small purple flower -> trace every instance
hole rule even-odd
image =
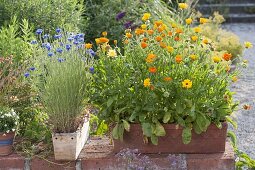
[[[46,47],[49,52],[51,49],[51,44],[50,43],[46,43],[45,47]]]
[[[70,51],[68,50],[70,50],[72,45],[68,44],[66,44],[66,50]]]
[[[49,38],[49,34],[45,34],[44,36],[43,34],[43,39],[48,39]]]
[[[30,67],[29,70],[34,71],[35,69],[35,67]]]
[[[33,45],[37,44],[37,41],[36,40],[33,40],[29,43]]]
[[[59,44],[62,48],[64,46],[63,42],[59,42]]]
[[[55,54],[53,52],[49,52],[48,55],[50,57],[51,57]]]
[[[92,49],[90,49],[86,51],[87,53],[88,54],[93,57],[96,55],[96,51],[95,53]]]
[[[73,37],[69,37],[68,40],[69,42],[73,41],[74,38]]]
[[[93,68],[95,67],[90,67],[89,69],[91,74],[94,74],[95,69]]]
[[[79,38],[84,38],[85,34],[81,33],[79,34],[77,34]]]
[[[27,72],[24,74],[25,78],[28,78],[30,75],[31,74]]]
[[[58,62],[61,62],[59,63],[64,62],[64,59],[62,58],[58,58]]]
[[[125,18],[126,12],[121,12],[117,14],[116,17],[117,22],[118,21],[122,19],[124,16]]]
[[[124,24],[125,29],[127,29],[131,27],[133,23],[133,21],[128,21],[125,23]]]
[[[73,44],[78,45],[80,43],[78,41],[74,41]]]
[[[62,48],[58,48],[57,47],[56,52],[61,53],[63,52],[63,49]]]
[[[37,36],[38,35],[42,34],[43,30],[44,29],[37,29],[36,32]]]
[[[79,38],[78,41],[80,43],[84,43],[84,38]]]
[[[54,36],[55,39],[59,39],[63,36],[61,34],[57,34],[55,35]]]
[[[56,30],[57,33],[60,33],[61,31],[60,27],[59,29],[58,27]]]

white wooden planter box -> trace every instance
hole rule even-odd
[[[54,149],[55,160],[76,160],[78,157],[82,149],[88,138],[89,134],[89,121],[85,121],[82,128],[73,133],[58,133],[52,134],[53,145]]]

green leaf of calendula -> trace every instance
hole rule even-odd
[[[125,130],[129,132],[130,130],[130,124],[125,120],[123,120],[123,123]]]
[[[152,136],[152,131],[151,124],[149,123],[142,123],[142,127],[143,133],[145,136],[150,137]]]
[[[152,135],[150,139],[151,139],[152,144],[157,145],[158,145],[158,137],[156,135]]]
[[[168,121],[169,121],[171,117],[171,113],[170,112],[166,112],[164,115],[163,119],[163,123],[168,123]]]
[[[154,135],[155,134],[157,136],[165,136],[166,134],[164,127],[159,123],[156,124]]]
[[[184,145],[185,144],[189,144],[191,141],[192,136],[191,132],[191,128],[184,128],[182,132],[182,137]]]
[[[119,139],[118,128],[119,128],[119,124],[116,124],[114,128],[113,127],[112,135],[114,139]]]

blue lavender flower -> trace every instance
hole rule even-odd
[[[92,49],[90,49],[86,51],[87,53],[88,54],[93,57],[96,55],[96,51],[95,53]]]
[[[127,29],[131,27],[133,23],[133,21],[128,21],[125,23],[124,24],[125,29]]]
[[[54,34],[54,39],[59,39],[63,36],[60,34],[56,34],[55,36]]]
[[[61,53],[63,52],[63,49],[62,48],[58,48],[57,47],[56,52]]]
[[[55,54],[52,52],[48,52],[48,56],[51,57]]]
[[[122,19],[126,14],[126,12],[121,12],[116,15],[116,20],[118,21]]]
[[[37,44],[37,41],[35,40],[33,40],[29,43],[34,45]]]
[[[71,49],[72,45],[70,44],[66,44],[66,50],[70,51],[69,50]]]
[[[60,33],[61,31],[60,27],[59,29],[58,27],[56,30],[57,33]]]
[[[35,69],[35,67],[30,67],[29,70],[34,71]]]
[[[62,58],[58,58],[58,62],[60,62],[60,63],[65,61],[66,60]]]
[[[37,36],[38,35],[42,34],[43,30],[44,29],[37,29],[36,32]]]
[[[24,74],[25,78],[28,78],[30,75],[31,74],[27,72]]]
[[[51,49],[51,44],[50,43],[46,43],[45,47],[46,47],[49,52]]]
[[[74,41],[73,44],[78,45],[80,43],[78,41]]]
[[[51,36],[49,34],[45,34],[44,36],[43,34],[43,39],[47,39]]]
[[[93,68],[95,67],[90,67],[89,69],[91,74],[94,74],[95,69]]]
[[[80,43],[84,43],[84,38],[79,38],[78,41]]]
[[[68,41],[70,42],[74,40],[74,38],[72,37],[68,37]]]
[[[85,34],[81,33],[79,34],[77,34],[79,38],[84,38]]]

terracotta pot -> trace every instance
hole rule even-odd
[[[82,149],[88,138],[89,134],[89,120],[88,120],[86,121],[85,121],[82,128],[73,133],[56,133],[52,134],[53,145],[54,149],[55,160],[76,160],[78,157]]]
[[[11,154],[13,150],[12,151],[13,147],[13,141],[15,134],[15,132],[6,133],[4,134],[6,135],[2,135],[5,133],[1,133],[0,131],[0,156],[5,156]]]
[[[142,129],[140,124],[131,124],[130,133],[125,131],[122,142],[119,140],[113,140],[114,146],[114,152],[117,153],[121,150],[125,148],[138,149],[140,153],[199,153],[219,153],[225,151],[225,147],[227,132],[227,124],[225,121],[222,125],[222,129],[217,128],[213,123],[208,127],[207,131],[199,135],[192,131],[192,139],[190,143],[185,145],[182,140],[182,129],[180,126],[179,128],[174,124],[167,124],[163,125],[167,134],[163,137],[159,137],[158,141],[158,145],[154,145],[151,143],[145,144],[143,140],[143,134]]]

